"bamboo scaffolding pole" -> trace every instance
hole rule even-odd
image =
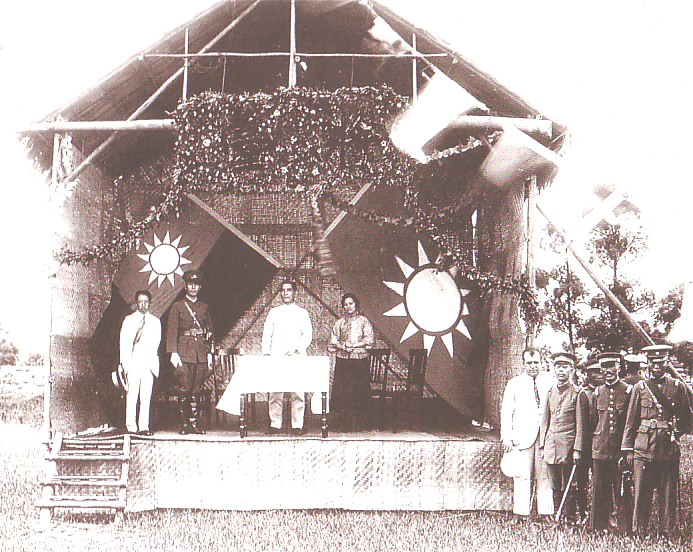
[[[90,164],[115,141],[117,134],[117,130],[94,150],[64,179],[63,184],[67,184],[75,180],[86,168]],[[136,119],[150,107],[156,100],[184,71],[184,67],[181,67],[170,77],[143,103],[126,119],[129,121]],[[261,0],[256,0],[210,41],[200,49],[200,53],[205,53],[215,45],[229,32],[234,28],[259,4]]]
[[[174,119],[144,119],[123,121],[53,121],[37,123],[31,123],[25,126],[15,128],[15,133],[71,132],[90,131],[141,131],[174,130]],[[459,116],[453,124],[458,128],[494,130],[501,130],[507,125],[512,125],[523,131],[532,134],[551,135],[552,121],[535,119],[510,118],[493,116]]]
[[[174,123],[173,119],[149,119],[147,120],[119,121],[54,121],[39,123],[33,123],[23,127],[16,129],[16,133],[34,133],[53,132],[57,133],[68,132],[97,131],[141,131],[174,130]]]
[[[302,52],[296,51],[294,55],[301,57],[330,58],[412,58],[421,59],[450,57],[447,53],[428,54],[418,53],[402,53],[398,54],[380,53],[348,53],[326,52],[322,53],[316,52]],[[252,57],[280,57],[292,55],[291,52],[281,51],[273,51],[271,52],[212,52],[185,54],[141,54],[140,58],[187,58]]]
[[[649,334],[645,331],[625,306],[601,280],[592,269],[588,262],[576,251],[562,228],[553,222],[539,204],[537,204],[537,210],[543,215],[547,222],[553,226],[567,245],[568,249],[598,287],[623,315],[631,326],[648,345],[654,345],[656,344]],[[682,375],[670,362],[668,368],[674,376],[682,382],[688,392],[689,396],[693,396],[693,389],[683,380]]]
[[[185,32],[184,47],[185,51],[183,78],[182,100],[185,101],[187,100],[188,92],[188,86],[189,68],[190,58],[188,57],[189,49],[189,30],[186,26]]]
[[[418,89],[417,66],[417,57],[412,57],[412,98],[413,102],[416,102],[418,98]],[[416,51],[417,43],[417,38],[415,32],[412,35],[412,47],[414,51]]]
[[[535,243],[536,239],[535,226],[535,213],[537,206],[537,180],[536,175],[532,175],[528,184],[527,205],[527,240],[526,263],[526,268],[529,286],[532,290],[536,288],[536,276]],[[535,334],[531,331],[527,337],[527,346],[532,347],[534,343]]]
[[[290,46],[288,87],[290,88],[295,87],[297,82],[296,65],[296,0],[291,0],[290,7]]]

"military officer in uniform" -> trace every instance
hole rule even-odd
[[[196,269],[184,273],[186,295],[184,299],[174,303],[169,314],[166,338],[166,349],[171,355],[171,360],[179,389],[179,406],[181,421],[180,434],[200,434],[205,432],[198,427],[200,411],[200,394],[203,384],[209,373],[208,355],[211,351],[211,344],[213,337],[212,323],[207,304],[197,298],[203,281],[200,274]]]
[[[629,404],[621,447],[627,462],[633,465],[634,493],[633,531],[641,535],[647,533],[654,489],[658,488],[660,529],[663,534],[670,536],[676,530],[680,448],[678,440],[681,432],[687,429],[691,414],[685,385],[665,374],[666,365],[671,347],[667,345],[655,345],[643,348],[647,358],[650,377],[634,385]]]
[[[578,408],[576,414],[576,449],[580,451],[581,457],[577,465],[575,474],[576,502],[579,517],[583,521],[587,519],[588,507],[589,474],[592,463],[592,435],[594,423],[590,407],[596,388],[605,381],[598,361],[593,356],[587,362],[583,369],[585,373],[585,379],[580,391],[581,396],[578,400]]]
[[[593,474],[592,487],[592,501],[590,515],[590,527],[595,530],[603,530],[609,526],[626,531],[630,522],[630,497],[623,493],[622,474],[619,468],[619,460],[621,456],[621,443],[632,386],[619,379],[621,360],[620,354],[608,352],[597,355],[604,377],[604,384],[595,389],[591,403],[591,417],[594,421],[592,441]]]
[[[623,359],[625,364],[624,374],[622,379],[625,383],[632,385],[644,379],[641,370],[643,362],[646,362],[646,357],[642,354],[634,354],[626,354]]]
[[[547,462],[555,506],[558,511],[567,488],[574,463],[579,462],[581,458],[580,444],[576,444],[576,428],[578,400],[585,401],[584,395],[580,397],[579,389],[571,383],[571,379],[577,359],[572,353],[558,352],[551,356],[557,384],[549,390],[542,420],[540,435],[540,447],[543,453],[543,458]],[[573,500],[566,504],[566,517],[571,517],[573,512]]]

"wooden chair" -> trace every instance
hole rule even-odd
[[[405,390],[404,391],[407,411],[411,412],[412,400],[417,401],[419,406],[419,417],[423,420],[425,409],[424,398],[425,378],[427,366],[428,352],[426,348],[411,348],[409,352]],[[438,398],[433,393],[433,399]],[[436,410],[436,418],[438,417],[437,408]]]
[[[218,402],[229,383],[235,371],[235,363],[238,353],[238,349],[217,350],[212,359],[212,364],[213,370],[205,382],[203,396],[206,402],[209,424],[213,419],[219,424],[221,412],[215,408]],[[211,415],[214,409],[215,415]]]
[[[391,354],[391,350],[387,348],[374,348],[369,350],[370,385],[372,405],[374,406],[377,400],[381,419],[384,419],[385,406],[388,399],[393,400],[394,396],[391,389],[388,389],[388,379],[390,371],[390,367],[389,363]],[[373,411],[369,412],[370,424],[374,428],[373,417]],[[394,404],[393,405],[393,428],[395,419]]]

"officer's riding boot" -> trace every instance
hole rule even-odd
[[[192,432],[190,424],[190,405],[188,397],[180,396],[179,399],[180,428],[179,434],[186,435]]]
[[[206,432],[198,427],[198,423],[201,409],[200,404],[199,398],[195,395],[193,395],[191,401],[190,429],[190,433],[195,434],[205,434]]]

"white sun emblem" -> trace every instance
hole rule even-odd
[[[452,330],[456,330],[471,340],[471,335],[462,318],[470,313],[464,299],[471,291],[458,288],[452,276],[447,272],[439,270],[435,264],[431,263],[420,241],[418,247],[419,268],[413,268],[397,256],[395,258],[406,279],[404,283],[383,281],[384,284],[403,298],[403,302],[383,314],[392,317],[409,317],[409,323],[400,339],[400,344],[421,330],[423,337],[424,346],[429,354],[437,337],[441,339],[451,357],[454,355]]]
[[[172,286],[175,284],[175,275],[183,276],[182,266],[191,263],[191,261],[183,257],[184,252],[191,246],[178,247],[182,237],[182,235],[171,241],[169,231],[161,241],[155,233],[153,237],[154,245],[143,242],[148,251],[148,254],[137,254],[141,259],[146,261],[146,265],[139,272],[150,272],[148,284],[150,284],[157,279],[157,286],[160,287],[164,280],[168,279]]]

